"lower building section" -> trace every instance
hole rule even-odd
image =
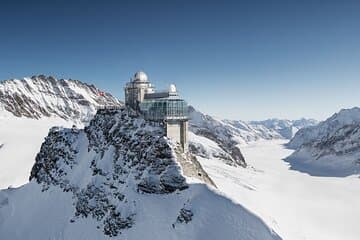
[[[165,125],[166,127],[166,136],[175,142],[179,143],[181,147],[183,152],[187,152],[188,150],[188,135],[188,122],[187,121],[175,120],[168,120]]]

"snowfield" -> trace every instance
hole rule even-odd
[[[258,215],[284,239],[299,240],[358,240],[360,235],[358,224],[360,213],[360,179],[356,175],[341,178],[333,177],[317,177],[289,169],[289,164],[282,160],[293,152],[282,145],[287,142],[283,140],[275,140],[271,141],[264,141],[242,146],[242,151],[249,166],[245,169],[231,167],[216,159],[199,158],[200,162],[218,187],[222,191],[229,197]]]
[[[280,238],[265,225],[262,220],[241,206],[207,188],[204,184],[190,184],[188,189],[178,193],[164,195],[140,194],[134,191],[126,192],[128,198],[132,199],[135,204],[132,210],[136,212],[135,223],[133,227],[126,230],[119,236],[110,238],[97,228],[100,223],[91,218],[84,218],[80,221],[70,222],[73,217],[73,198],[71,193],[64,193],[60,188],[53,188],[49,191],[42,192],[40,186],[33,181],[18,189],[0,190],[0,239],[26,239],[30,240],[67,239],[85,240],[94,239],[136,239],[177,240],[194,239],[203,240],[236,239],[240,236],[243,240],[280,240]],[[190,202],[195,217],[187,224],[177,224],[176,219],[185,202]],[[8,213],[11,218],[4,218]]]
[[[35,162],[35,156],[39,151],[42,143],[50,128],[54,126],[60,126],[71,127],[72,123],[56,117],[50,118],[35,119],[14,117],[9,114],[6,116],[0,116],[0,190],[11,186],[16,187],[26,183],[28,180],[30,175],[30,171]]]

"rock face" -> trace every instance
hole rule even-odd
[[[85,129],[67,129],[55,127],[51,129],[37,156],[30,177],[30,182],[19,188],[0,191],[0,239],[108,239],[219,239],[223,237],[227,239],[281,239],[265,225],[262,221],[240,206],[215,193],[204,184],[187,182],[184,173],[192,173],[191,180],[199,168],[185,167],[184,163],[193,161],[185,154],[181,155],[176,151],[176,146],[166,138],[162,128],[151,126],[141,118],[131,117],[127,108],[115,110],[100,109]]]
[[[76,129],[67,129],[55,128],[51,129],[36,158],[36,162],[31,172],[30,181],[34,179],[43,186],[43,190],[48,190],[50,186],[58,186],[64,190],[73,192],[75,200],[75,215],[72,221],[76,221],[80,217],[92,217],[101,222],[104,233],[110,236],[116,236],[121,233],[121,230],[132,226],[134,221],[133,217],[134,213],[124,214],[115,207],[120,205],[124,208],[131,208],[131,204],[123,193],[123,189],[129,187],[129,181],[133,182],[137,192],[164,194],[188,188],[184,178],[180,173],[180,167],[176,164],[172,150],[164,136],[163,129],[147,125],[144,120],[128,117],[126,108],[121,110],[100,110],[83,132]],[[91,178],[100,180],[96,183],[90,183],[80,189],[72,180],[68,173],[79,164],[79,157],[89,159]],[[87,140],[87,152],[81,151],[77,146]]]
[[[0,82],[0,107],[18,117],[25,117],[38,119],[44,117],[60,117],[64,119],[78,120],[87,122],[96,112],[96,108],[100,106],[122,106],[121,102],[111,95],[100,90],[93,85],[89,85],[76,80],[66,80],[62,79],[58,80],[51,76],[38,75],[30,78],[7,80]]]
[[[340,111],[318,125],[312,127],[301,129],[289,143],[288,146],[296,150],[288,159],[294,169],[304,171],[314,175],[337,176],[345,176],[360,173],[360,134],[359,130],[360,126],[360,108],[354,108],[352,109],[345,109]]]
[[[221,150],[219,153],[214,153],[213,155],[221,159],[230,165],[236,166],[240,166],[245,167],[246,163],[244,158],[238,146],[239,142],[234,138],[234,132],[224,124],[220,121],[216,120],[210,116],[202,114],[191,107],[189,107],[190,116],[190,120],[189,125],[190,131],[196,135],[204,137],[217,144]],[[205,146],[200,143],[192,138],[190,138],[189,150],[194,154],[200,156],[204,157],[208,157],[208,153]]]

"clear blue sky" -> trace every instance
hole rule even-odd
[[[44,73],[63,78],[72,78],[95,84],[119,97],[123,98],[123,86],[133,73],[140,69],[148,73],[150,79],[160,90],[172,82],[176,84],[187,101],[203,111],[216,116],[233,119],[254,120],[273,117],[293,119],[303,117],[323,119],[342,108],[360,105],[360,1],[291,1],[249,1],[74,1],[14,1],[0,2],[0,79],[17,78]]]

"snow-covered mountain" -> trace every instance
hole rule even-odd
[[[74,123],[78,126],[82,126],[87,123],[96,112],[96,108],[100,106],[122,106],[122,103],[108,93],[105,93],[94,86],[86,84],[76,80],[58,80],[53,77],[48,77],[40,75],[29,78],[0,81],[0,188],[8,187],[9,185],[18,186],[25,183],[28,177],[29,172],[42,143],[50,128],[54,126],[62,126],[71,127]]]
[[[25,117],[38,119],[42,117],[59,117],[63,119],[69,120],[89,121],[96,111],[96,108],[100,106],[120,106],[123,104],[114,97],[108,93],[104,93],[93,85],[89,85],[76,80],[66,80],[62,79],[58,80],[51,76],[40,75],[29,78],[25,78],[21,80],[16,79],[0,81],[0,108],[11,113],[17,117]]]
[[[302,128],[315,125],[319,122],[313,119],[307,119],[303,118],[301,119],[296,120],[276,119],[270,119],[262,121],[251,121],[250,124],[252,125],[259,126],[264,126],[269,129],[273,130],[279,134],[285,139],[289,139],[293,138],[297,131]]]
[[[231,128],[223,122],[212,117],[204,114],[196,110],[192,107],[189,107],[189,115],[190,119],[189,124],[189,131],[190,129],[189,140],[190,140],[189,147],[190,152],[196,155],[208,158],[212,156],[219,158],[226,162],[227,164],[235,166],[241,166],[245,167],[246,163],[238,145],[240,143],[234,138],[235,136]],[[216,147],[208,147],[209,145],[203,144],[206,142],[211,144]]]
[[[248,122],[237,120],[226,120],[218,119],[202,113],[191,107],[189,108],[190,118],[189,124],[190,130],[190,149],[192,153],[203,158],[211,159],[211,157],[223,160],[229,165],[238,166],[246,166],[246,162],[240,150],[241,145],[243,145],[260,140],[289,139],[296,131],[302,127],[314,125],[316,121],[311,119],[287,120],[272,119],[264,121],[256,121]]]
[[[360,108],[356,107],[351,109],[344,109],[322,122],[315,126],[301,129],[289,143],[288,145],[290,148],[297,149],[288,159],[293,168],[309,172],[310,174],[321,175],[334,175],[341,176],[359,173],[360,169]]]
[[[120,110],[100,110],[84,130],[75,129],[52,128],[41,148],[31,172],[30,182],[19,188],[0,191],[0,239],[110,239],[184,239],[263,239],[280,239],[280,237],[270,229],[257,217],[247,210],[215,192],[213,188],[205,185],[201,181],[211,181],[196,162],[196,158],[178,152],[177,147],[165,138],[163,129],[148,125],[143,119],[130,117],[126,109]]]

